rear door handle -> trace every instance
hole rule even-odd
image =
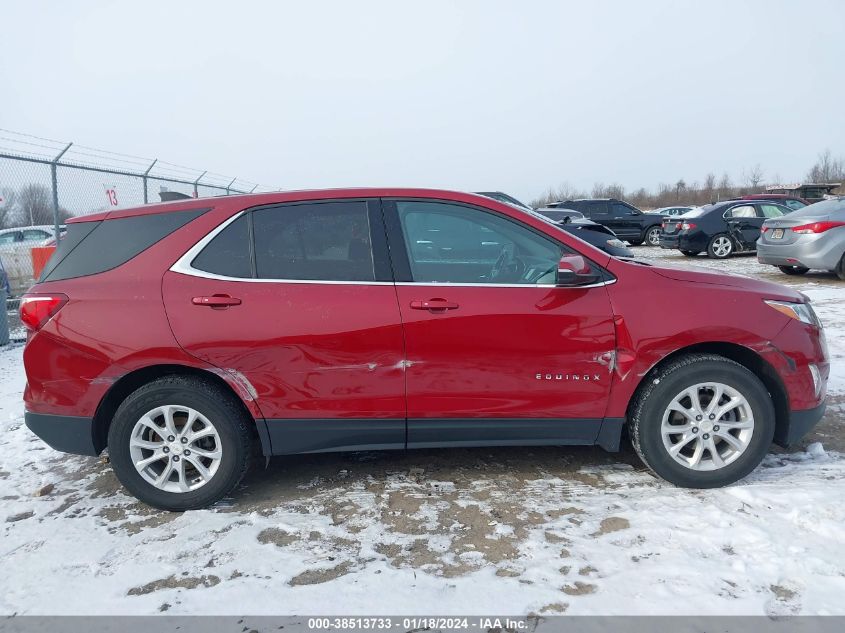
[[[427,300],[411,300],[410,305],[411,309],[420,310],[427,310],[431,312],[442,312],[448,310],[453,310],[459,308],[459,304],[440,298],[434,298]]]
[[[241,299],[232,297],[224,294],[217,294],[210,296],[198,296],[192,298],[192,305],[205,306],[215,308],[226,308],[232,306],[236,306],[242,303]]]

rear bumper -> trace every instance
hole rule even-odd
[[[91,456],[95,456],[99,454],[95,447],[93,435],[93,420],[89,418],[58,415],[41,414],[25,411],[25,418],[26,426],[53,449],[68,453]]]
[[[791,244],[778,244],[757,240],[757,258],[760,263],[769,264],[777,266],[800,266],[811,269],[834,270],[845,252],[845,233],[839,234],[834,230],[829,233],[811,236],[802,235],[797,241]]]
[[[826,409],[826,400],[813,409],[790,411],[789,422],[787,426],[779,428],[774,437],[774,442],[778,445],[785,448],[795,443],[804,437],[823,417]]]

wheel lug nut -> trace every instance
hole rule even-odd
[[[164,453],[169,453],[170,450],[169,447],[166,446],[162,449]]]
[[[718,425],[715,425],[713,428],[714,431],[718,432],[720,428]]]
[[[715,415],[713,414],[712,413],[709,417],[710,420],[715,420]]]
[[[184,454],[185,456],[189,456],[190,454],[190,450],[185,449]]]
[[[703,439],[707,440],[708,438],[709,440],[710,436],[708,433],[704,433],[706,434],[703,434]]]
[[[699,428],[697,427],[693,427],[692,429],[692,433],[695,434],[697,434],[699,430]]]
[[[175,437],[171,435],[169,435],[167,440],[168,442],[172,442],[175,441]]]
[[[702,416],[701,415],[697,415],[695,419],[697,420],[695,421],[700,421],[702,420]]]
[[[174,462],[178,462],[180,459],[181,458],[177,455],[174,455],[172,459],[173,459]]]
[[[188,442],[187,438],[186,437],[182,437],[181,439],[181,443],[183,444],[187,444]]]

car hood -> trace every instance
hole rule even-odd
[[[796,302],[807,302],[806,296],[799,292],[780,284],[760,280],[740,275],[717,272],[704,267],[693,267],[689,269],[681,269],[659,266],[651,266],[652,271],[666,278],[686,282],[702,283],[743,289],[771,299]]]

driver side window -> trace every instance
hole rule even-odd
[[[439,202],[398,201],[396,205],[405,241],[413,281],[423,283],[494,284],[553,284],[562,249],[554,242],[512,221],[480,209]]]

